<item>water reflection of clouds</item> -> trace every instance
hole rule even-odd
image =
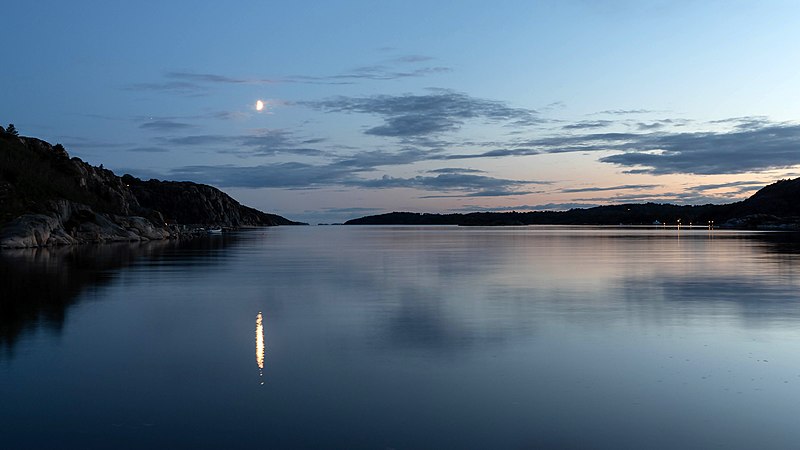
[[[751,320],[797,318],[796,301],[800,278],[795,276],[800,246],[781,235],[684,233],[677,240],[674,231],[644,233],[573,231],[514,229],[396,229],[348,228],[276,230],[277,236],[267,241],[245,238],[237,246],[248,249],[244,257],[220,251],[231,242],[214,239],[182,244],[171,242],[132,246],[97,246],[72,249],[49,249],[17,255],[6,253],[0,261],[3,279],[13,281],[2,288],[2,342],[10,348],[19,334],[46,317],[60,325],[69,305],[87,288],[106,284],[125,266],[178,267],[191,271],[208,270],[215,264],[233,264],[227,268],[252,284],[250,290],[270,292],[270,303],[261,306],[274,309],[279,304],[289,313],[305,314],[304,304],[325,311],[323,322],[332,341],[406,351],[445,353],[532,337],[542,328],[561,321],[596,326],[620,320],[659,321],[675,319],[676,307],[693,314],[719,314],[712,307],[727,305],[724,313]],[[357,337],[352,327],[362,331]]]
[[[663,316],[675,315],[675,308],[694,317],[711,317],[721,320],[740,320],[745,323],[758,323],[762,326],[784,323],[795,323],[800,317],[800,291],[795,283],[778,282],[756,277],[738,275],[701,277],[695,274],[687,274],[683,276],[666,276],[647,279],[627,279],[619,286],[626,302],[636,305],[639,310],[656,311],[660,309]]]
[[[456,350],[505,341],[511,331],[502,322],[494,323],[490,317],[483,316],[480,320],[475,320],[473,313],[463,314],[458,306],[450,302],[445,292],[408,288],[400,291],[395,305],[388,309],[377,324],[378,336],[377,342],[383,347],[408,350],[422,350],[439,353],[446,353]],[[469,310],[470,305],[460,304]]]
[[[797,317],[797,283],[784,273],[792,270],[796,255],[773,251],[781,248],[781,239],[754,234],[693,232],[649,231],[631,235],[623,231],[603,235],[558,233],[542,234],[504,231],[492,232],[451,229],[428,234],[403,230],[369,230],[376,252],[370,255],[370,248],[354,247],[336,255],[336,280],[355,288],[349,296],[357,309],[371,312],[364,320],[373,334],[364,340],[377,343],[381,348],[442,354],[532,337],[542,328],[564,322],[597,328],[620,322],[648,324],[683,320],[688,314],[697,319],[730,320],[731,316],[746,320],[792,320]],[[359,291],[380,292],[377,298],[359,298]],[[389,242],[381,240],[381,232],[388,235]]]

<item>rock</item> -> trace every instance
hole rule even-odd
[[[214,187],[189,182],[143,181],[129,175],[118,177],[110,170],[90,165],[77,158],[71,158],[61,144],[54,146],[39,139],[2,134],[0,138],[0,224],[0,248],[38,247],[105,242],[159,240],[203,233],[205,228],[286,225],[298,223],[244,206]]]
[[[35,247],[48,245],[52,231],[58,228],[60,224],[56,218],[42,214],[31,214],[22,216],[9,224],[0,231],[0,247],[9,248]]]

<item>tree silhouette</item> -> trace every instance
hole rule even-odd
[[[8,127],[6,129],[6,133],[10,134],[14,136],[18,136],[18,132],[16,128],[13,123],[9,123]]]

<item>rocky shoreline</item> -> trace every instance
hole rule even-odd
[[[135,242],[192,237],[207,234],[206,228],[201,226],[173,225],[156,226],[149,220],[143,217],[110,215],[95,212],[87,206],[61,200],[56,202],[57,210],[50,214],[25,214],[7,224],[0,232],[0,248],[21,248],[117,242]]]
[[[277,215],[266,213],[244,206],[214,187],[190,182],[145,181],[129,175],[118,177],[112,171],[86,163],[78,158],[70,158],[64,148],[35,138],[13,136],[6,133],[0,135],[0,239],[0,248],[23,248],[115,242],[136,242],[193,237],[206,234],[208,229],[229,229],[282,225],[302,225]]]

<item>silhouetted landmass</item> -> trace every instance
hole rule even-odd
[[[190,182],[161,181],[154,179],[144,181],[127,174],[122,176],[122,181],[128,186],[142,207],[162,212],[167,222],[182,224],[210,224],[223,227],[290,225],[299,225],[300,223],[291,221],[278,215],[265,213],[250,207],[241,205],[228,195],[211,186]]]
[[[30,247],[94,242],[155,240],[174,237],[206,228],[293,225],[300,223],[244,206],[214,187],[188,182],[143,181],[129,175],[119,177],[102,166],[95,167],[75,157],[71,158],[61,144],[52,145],[39,139],[13,135],[7,132],[0,133],[0,226],[0,247]]]
[[[723,205],[679,205],[651,203],[614,205],[564,211],[500,212],[479,212],[459,214],[424,214],[409,212],[397,212],[368,216],[347,221],[345,225],[449,225],[472,226],[555,225],[646,225],[658,224],[707,225],[713,222],[714,226],[733,228],[762,229],[800,230],[800,178],[791,180],[782,180],[764,187],[747,200]]]

